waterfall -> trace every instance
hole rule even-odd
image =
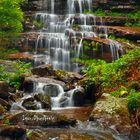
[[[37,51],[42,48],[44,49],[44,55],[46,55],[46,59],[45,63],[48,64],[48,63],[52,65],[55,69],[60,69],[68,71],[74,71],[79,69],[77,68],[73,68],[75,67],[75,63],[73,63],[73,57],[79,58],[82,54],[83,47],[82,42],[83,38],[93,38],[91,37],[107,38],[107,28],[105,28],[101,17],[98,18],[98,22],[96,21],[96,17],[92,14],[84,14],[85,9],[86,10],[92,10],[92,0],[67,0],[67,6],[64,7],[64,9],[60,9],[60,11],[67,11],[67,13],[62,15],[58,14],[55,13],[59,7],[62,3],[61,1],[49,0],[48,0],[50,5],[44,7],[49,7],[43,12],[37,12],[35,16],[35,19],[40,22],[43,23],[43,28],[37,32],[38,36],[36,40],[35,47],[35,54],[39,54],[41,52]],[[112,42],[110,40],[110,49],[112,56],[112,60],[116,59],[120,56],[116,53],[117,49],[114,48],[114,44],[116,43],[117,46],[117,42]],[[96,23],[100,23],[100,27],[98,32],[94,29],[96,29]],[[78,67],[78,64],[76,64],[76,67]],[[50,9],[51,11],[48,10]]]
[[[113,61],[117,59],[121,56],[123,55],[123,51],[120,43],[116,41],[112,40],[109,40],[110,45],[110,49],[112,58]]]

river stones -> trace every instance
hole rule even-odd
[[[99,100],[95,103],[93,110],[90,116],[90,120],[92,120],[96,121],[106,128],[110,128],[114,129],[119,132],[127,132],[131,130],[129,114],[126,101],[123,99],[112,97],[111,95],[107,94],[103,94]]]
[[[9,123],[12,124],[28,125],[29,126],[41,126],[45,127],[54,126],[60,127],[64,126],[75,125],[76,123],[76,121],[72,119],[73,120],[66,118],[68,117],[63,116],[53,112],[47,111],[49,112],[30,112],[24,111],[26,112],[19,113],[14,115],[9,118]]]

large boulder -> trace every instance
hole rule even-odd
[[[42,93],[37,93],[39,94],[35,94],[34,97],[36,100],[37,101],[41,103],[41,107],[44,109],[50,110],[51,108],[51,100],[50,96]]]
[[[131,130],[130,120],[129,116],[129,112],[128,110],[126,101],[123,99],[112,97],[111,95],[107,94],[103,94],[99,100],[95,103],[93,110],[90,116],[90,120],[92,120],[96,121],[100,124],[106,128],[110,128],[114,129],[119,132],[127,132]]]
[[[76,123],[76,121],[72,119],[72,120],[67,118],[67,117],[57,114],[53,112],[47,111],[49,112],[22,112],[14,115],[9,118],[9,123],[12,124],[18,124],[32,126],[41,126],[45,127],[52,126],[57,126],[59,127],[64,126],[75,125]]]
[[[9,87],[8,83],[4,82],[5,81],[0,81],[0,98],[4,99],[8,99],[9,95],[10,95],[8,91],[9,91]]]

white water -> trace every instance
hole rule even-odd
[[[71,55],[70,51],[75,50],[74,55],[75,56],[79,58],[80,56],[80,52],[82,49],[82,41],[83,37],[87,36],[92,37],[95,35],[92,31],[92,26],[88,24],[90,24],[90,18],[96,18],[92,15],[86,14],[81,14],[86,10],[91,10],[91,6],[92,0],[67,0],[67,5],[68,13],[65,15],[59,15],[55,14],[55,6],[57,6],[54,0],[51,0],[51,14],[46,12],[42,13],[41,12],[37,13],[36,14],[35,18],[37,19],[35,20],[39,20],[44,23],[44,26],[36,41],[36,53],[38,50],[38,48],[46,48],[46,54],[50,56],[46,56],[46,63],[48,63],[52,64],[55,69],[59,69],[71,71],[72,69]],[[74,18],[76,13],[79,14],[81,27],[81,31],[79,32],[73,30],[72,27],[74,22]],[[71,44],[73,36],[75,39],[74,44]],[[80,41],[78,41],[80,37],[77,37],[77,34],[81,34]],[[66,33],[69,29],[69,35],[66,35]],[[77,49],[75,48],[78,47]]]
[[[73,95],[75,91],[76,90],[80,88],[81,87],[77,87],[77,85],[74,89],[68,90],[70,91],[65,92],[62,86],[58,84],[50,83],[40,83],[36,82],[35,87],[35,94],[38,93],[47,94],[51,93],[50,97],[51,96],[52,105],[52,109],[55,109],[63,107],[74,107],[73,96]],[[48,85],[47,91],[44,90],[45,85],[46,86]],[[53,88],[50,86],[49,88],[49,85],[52,85],[56,87],[57,88]],[[57,91],[57,95],[54,96],[53,93],[56,93]]]
[[[53,65],[52,66],[56,69],[60,69],[68,71],[78,71],[77,64],[75,69],[75,63],[73,63],[73,59],[71,59],[75,57],[77,58],[81,57],[83,48],[82,43],[83,38],[88,37],[88,38],[97,37],[102,38],[106,38],[108,37],[107,33],[107,29],[104,25],[102,18],[103,17],[98,17],[98,19],[96,22],[96,17],[92,14],[82,14],[87,10],[92,11],[92,0],[67,0],[67,6],[59,10],[62,11],[64,10],[68,12],[62,15],[56,13],[56,12],[59,8],[58,3],[58,1],[52,0],[48,0],[50,4],[49,6],[51,11],[48,11],[48,6],[44,5],[45,8],[46,7],[45,11],[43,12],[37,12],[35,16],[35,19],[40,22],[43,23],[43,27],[40,31],[36,32],[38,35],[35,45],[35,54],[39,54],[38,50],[43,49],[45,49],[44,54],[45,55],[46,55],[45,63],[48,64],[48,63]],[[110,41],[110,51],[112,56],[112,60],[115,60],[119,58],[118,51],[118,43],[115,41]],[[99,30],[96,29],[96,25],[100,26]],[[44,4],[45,4],[46,0],[44,0]],[[60,4],[63,2],[59,2]]]

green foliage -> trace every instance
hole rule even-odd
[[[138,49],[134,49],[128,52],[129,53],[125,55],[121,58],[111,63],[106,63],[102,61],[99,61],[99,63],[94,63],[90,64],[90,65],[85,71],[86,75],[91,79],[95,81],[95,83],[100,84],[102,88],[108,88],[115,87],[125,82],[126,82],[126,76],[128,73],[130,66],[134,64],[131,64],[131,60],[132,62],[136,57],[140,57],[140,49],[136,48]]]
[[[34,22],[33,20],[33,25],[36,27],[34,28],[38,30],[43,28],[43,23],[35,20]]]
[[[136,92],[135,90],[131,90],[129,96],[127,97],[128,103],[128,108],[130,112],[131,113],[135,113],[136,110],[139,106],[140,108],[140,92]]]
[[[125,26],[132,27],[140,27],[140,21],[136,21],[134,22],[127,22],[126,21]]]
[[[85,13],[93,14],[97,16],[125,16],[126,18],[126,16],[130,18],[139,18],[140,16],[140,9],[137,10],[137,11],[129,13],[126,13],[122,12],[124,13],[120,12],[114,12],[110,11],[106,12],[105,11],[101,9],[97,9],[96,11],[85,11]]]
[[[29,71],[30,65],[30,63],[26,63],[19,61],[15,61],[17,62],[13,62],[10,68],[11,69],[10,71],[6,69],[10,69],[3,65],[0,65],[0,81],[7,81],[5,82],[9,83],[10,86],[15,88],[18,89],[19,89],[21,83],[20,82],[20,76],[24,73],[31,73],[30,69]]]
[[[0,46],[2,46],[9,43],[10,39],[15,37],[16,34],[22,30],[22,23],[21,23],[23,19],[23,13],[20,8],[20,4],[24,1],[22,0],[0,0]]]
[[[3,49],[1,50],[0,48],[0,59],[7,59],[9,54],[15,53],[19,51],[17,50],[13,48],[14,49]]]

